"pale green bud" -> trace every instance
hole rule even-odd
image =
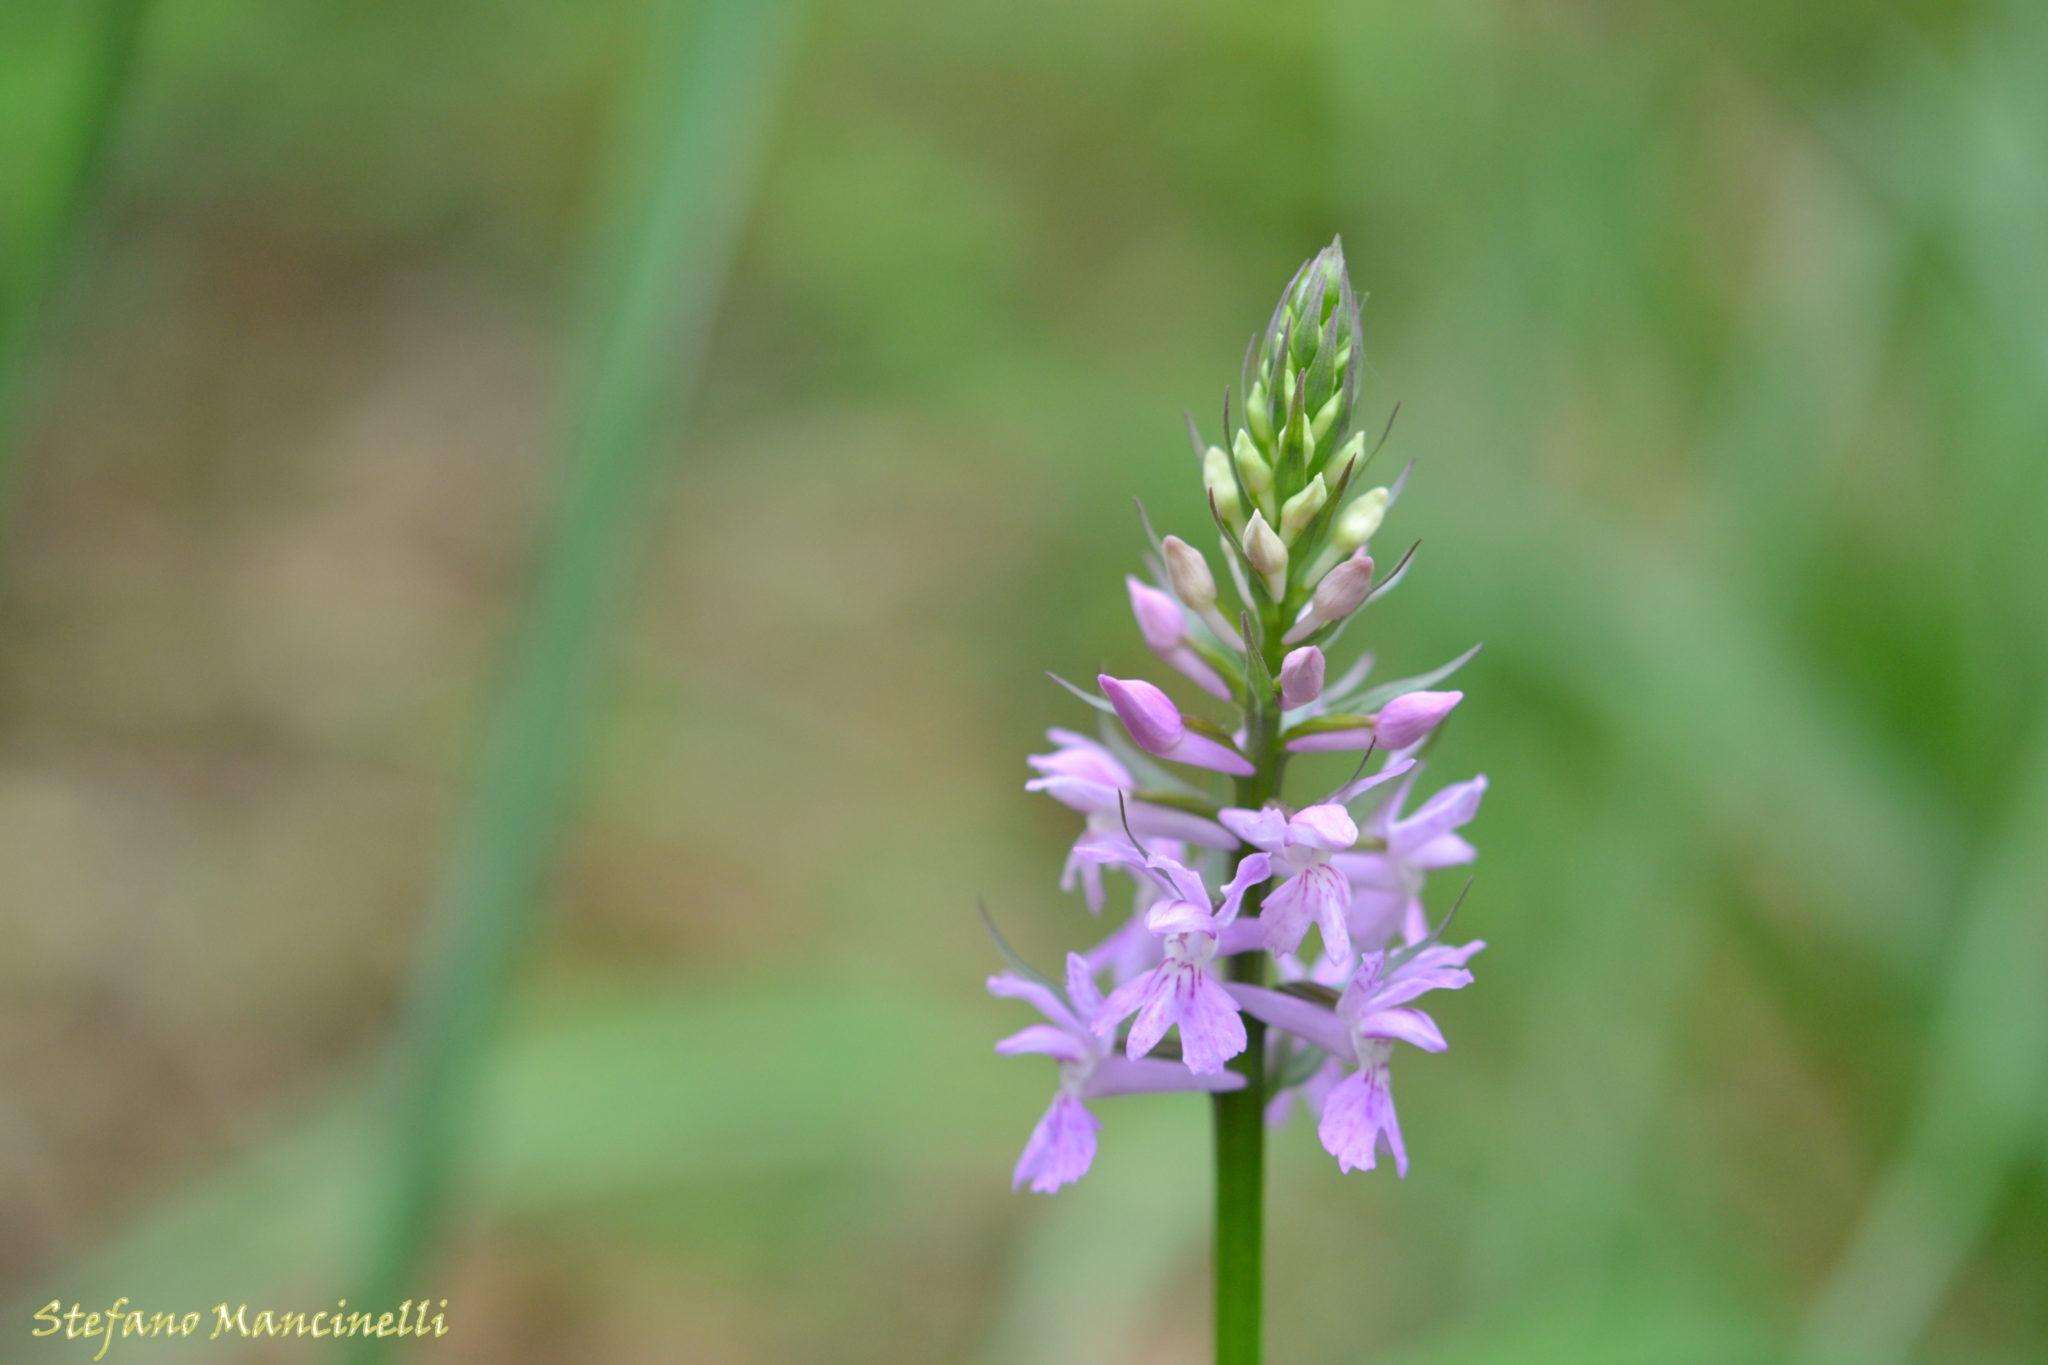
[[[1265,520],[1262,513],[1254,511],[1241,543],[1247,560],[1262,579],[1271,598],[1276,602],[1285,598],[1287,584],[1288,548]]]
[[[1187,608],[1203,614],[1217,602],[1217,587],[1213,576],[1201,552],[1176,536],[1167,535],[1161,543],[1167,578],[1176,595]]]
[[[1338,517],[1332,535],[1333,543],[1347,553],[1366,544],[1381,526],[1390,502],[1390,493],[1386,487],[1375,487],[1362,494],[1345,507]]]
[[[1311,431],[1316,442],[1321,442],[1327,438],[1340,412],[1343,401],[1343,394],[1333,394],[1311,420]]]
[[[1219,447],[1211,446],[1205,453],[1203,463],[1203,478],[1206,491],[1213,500],[1216,509],[1226,522],[1235,525],[1241,520],[1243,514],[1237,481],[1232,472],[1230,456]]]
[[[1322,475],[1317,473],[1307,486],[1284,503],[1280,513],[1280,535],[1290,544],[1297,540],[1305,529],[1324,508],[1328,500],[1328,491]]]
[[[1273,484],[1273,472],[1260,453],[1247,430],[1241,427],[1236,434],[1233,450],[1237,470],[1247,492],[1258,498],[1269,492]]]
[[[1273,438],[1272,414],[1270,397],[1262,381],[1254,381],[1247,399],[1246,414],[1252,433],[1261,444],[1270,444]]]
[[[1365,436],[1363,432],[1354,432],[1332,460],[1332,467],[1341,486],[1350,476],[1354,465],[1363,457],[1365,445]]]

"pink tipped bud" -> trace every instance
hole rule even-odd
[[[1285,657],[1279,674],[1280,692],[1283,707],[1290,709],[1304,705],[1319,697],[1325,681],[1326,661],[1321,650],[1311,645],[1292,650]]]
[[[1401,695],[1388,702],[1375,717],[1374,731],[1378,747],[1390,750],[1406,749],[1431,733],[1462,699],[1462,691],[1418,691]]]
[[[1186,735],[1186,726],[1175,704],[1160,688],[1143,680],[1122,680],[1106,675],[1098,675],[1098,683],[1134,742],[1144,751],[1161,757],[1170,754]]]
[[[1176,536],[1168,535],[1163,539],[1162,548],[1167,577],[1175,593],[1187,607],[1197,612],[1204,612],[1217,602],[1216,582],[1201,552]]]
[[[1186,619],[1181,607],[1170,595],[1128,575],[1126,581],[1134,616],[1147,646],[1157,653],[1165,653],[1178,647],[1186,634]]]
[[[1369,594],[1373,583],[1374,565],[1370,555],[1359,552],[1335,565],[1318,584],[1312,598],[1312,612],[1324,623],[1342,620],[1358,608]]]

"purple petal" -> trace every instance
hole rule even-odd
[[[1187,731],[1176,705],[1158,687],[1144,680],[1122,680],[1103,674],[1098,676],[1098,683],[1134,742],[1144,751],[1164,757],[1181,742]]]
[[[1250,776],[1255,770],[1254,766],[1234,748],[1190,730],[1184,730],[1180,740],[1168,749],[1156,751],[1161,756],[1179,762],[1235,776]]]
[[[1232,880],[1226,885],[1216,918],[1219,925],[1227,924],[1235,920],[1244,897],[1251,888],[1268,879],[1271,874],[1271,861],[1265,853],[1253,853],[1240,860]]]
[[[1458,834],[1452,833],[1439,836],[1405,854],[1406,860],[1413,866],[1422,870],[1435,870],[1472,863],[1477,857],[1477,849]]]
[[[1041,774],[1074,777],[1114,788],[1130,788],[1136,786],[1127,769],[1108,751],[1095,741],[1072,731],[1053,729],[1047,735],[1062,747],[1050,754],[1029,756],[1027,762]]]
[[[1294,881],[1301,885],[1307,916],[1321,927],[1325,954],[1334,959],[1347,961],[1351,953],[1348,918],[1352,902],[1351,884],[1331,865],[1319,865],[1305,869]]]
[[[1032,1191],[1047,1194],[1082,1177],[1089,1169],[1096,1151],[1099,1122],[1076,1096],[1063,1093],[1057,1096],[1033,1131],[1014,1172],[1013,1189],[1029,1181]]]
[[[1290,953],[1296,950],[1313,919],[1313,913],[1307,899],[1307,888],[1301,875],[1288,880],[1265,898],[1258,920],[1265,927],[1264,942],[1269,950],[1276,953]]]
[[[1484,940],[1474,940],[1462,945],[1435,944],[1416,952],[1403,966],[1406,971],[1432,970],[1448,967],[1463,967],[1473,955],[1487,946]]]
[[[1382,1139],[1393,1154],[1398,1174],[1405,1177],[1407,1162],[1384,1066],[1358,1071],[1337,1084],[1326,1097],[1318,1133],[1325,1149],[1338,1159],[1342,1171],[1374,1169]]]
[[[1084,814],[1106,813],[1117,809],[1120,789],[1085,777],[1056,773],[1028,780],[1024,790],[1044,793],[1071,809]]]
[[[1202,934],[1214,937],[1217,931],[1216,919],[1206,907],[1185,900],[1175,899],[1161,902],[1147,912],[1145,923],[1148,931],[1159,937],[1181,934]]]
[[[1144,983],[1127,1039],[1126,1055],[1134,1060],[1151,1051],[1178,1019],[1177,991],[1182,981],[1193,970],[1169,961],[1139,980]]]
[[[1198,874],[1179,861],[1171,858],[1156,856],[1147,860],[1147,866],[1172,896],[1200,907],[1206,914],[1212,902],[1206,885]]]
[[[1287,742],[1286,747],[1290,752],[1301,753],[1351,751],[1371,748],[1375,741],[1375,731],[1368,726],[1348,729],[1320,731]]]
[[[1219,956],[1230,956],[1249,951],[1264,950],[1264,930],[1260,919],[1237,918],[1220,927],[1217,940],[1217,952]]]
[[[1155,967],[1125,981],[1110,992],[1089,1021],[1088,1027],[1096,1036],[1106,1038],[1112,1035],[1121,1021],[1139,1009],[1154,986],[1161,968]]]
[[[1403,918],[1410,907],[1416,904],[1404,892],[1361,887],[1354,883],[1352,907],[1347,923],[1355,947],[1368,951],[1383,950],[1395,933],[1403,928]]]
[[[1066,960],[1066,987],[1068,1000],[1075,1015],[1082,1019],[1089,1019],[1102,1004],[1103,997],[1095,979],[1094,971],[1087,958],[1078,953],[1070,952]]]
[[[1354,1054],[1354,1046],[1348,1026],[1331,1010],[1291,994],[1235,982],[1225,984],[1224,988],[1247,1012],[1273,1026],[1282,1029],[1338,1057],[1349,1060]]]
[[[1296,814],[1287,824],[1286,843],[1290,846],[1303,846],[1326,852],[1334,852],[1351,848],[1357,841],[1358,829],[1348,811],[1339,804],[1323,804],[1305,808]]]
[[[1331,864],[1360,890],[1404,891],[1404,882],[1400,866],[1386,854],[1378,852],[1340,852],[1332,856]]]
[[[1131,800],[1126,806],[1125,813],[1133,833],[1143,838],[1156,837],[1181,840],[1208,848],[1227,849],[1234,847],[1238,841],[1219,824],[1195,813]],[[1115,809],[1114,800],[1108,809]]]
[[[1111,1056],[1098,1063],[1083,1089],[1086,1096],[1092,1098],[1142,1093],[1192,1091],[1222,1092],[1242,1089],[1245,1084],[1244,1076],[1228,1070],[1196,1076],[1182,1063],[1164,1059]]]
[[[1266,807],[1255,811],[1243,808],[1228,808],[1220,812],[1218,818],[1225,828],[1256,848],[1269,852],[1278,851],[1286,834],[1287,817],[1274,807]]]
[[[1427,845],[1440,836],[1467,823],[1475,817],[1487,786],[1487,779],[1481,774],[1465,782],[1451,785],[1434,794],[1412,814],[1396,822],[1390,832],[1390,846],[1397,855],[1403,855]]]
[[[1179,1022],[1183,1060],[1191,1073],[1201,1075],[1221,1072],[1229,1059],[1244,1051],[1247,1044],[1247,1036],[1236,1002],[1228,992],[1205,972],[1196,970],[1189,973],[1193,980],[1184,989]]]
[[[1086,1059],[1087,1048],[1074,1034],[1050,1024],[1038,1024],[1030,1026],[997,1042],[994,1050],[1003,1055],[1044,1054],[1065,1062],[1079,1062]]]
[[[1449,1046],[1440,1029],[1429,1015],[1419,1010],[1402,1008],[1388,1008],[1372,1011],[1359,1020],[1355,1026],[1356,1032],[1364,1036],[1403,1041],[1429,1052],[1442,1052]]]
[[[1034,1005],[1051,1022],[1061,1027],[1080,1031],[1080,1022],[1066,1004],[1047,986],[1042,983],[1006,974],[989,977],[986,985],[990,993],[1001,998],[1022,999]]]

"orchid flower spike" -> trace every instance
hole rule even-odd
[[[1221,566],[1181,536],[1145,531],[1156,554],[1124,586],[1145,646],[1192,685],[1188,712],[1153,681],[1099,672],[1100,697],[1068,689],[1117,719],[1096,737],[1054,728],[1025,785],[1075,814],[1060,883],[1100,915],[1112,875],[1130,879],[1130,899],[1083,951],[1068,956],[1064,984],[1038,977],[999,942],[1014,971],[990,979],[993,994],[1028,1001],[1044,1018],[997,1044],[1002,1053],[1050,1056],[1059,1081],[1014,1170],[1013,1184],[1048,1193],[1089,1170],[1100,1131],[1095,1100],[1140,1090],[1208,1091],[1230,1144],[1218,1148],[1218,1194],[1254,1178],[1267,1123],[1302,1105],[1316,1116],[1319,1140],[1345,1170],[1409,1165],[1389,1079],[1396,1044],[1440,1052],[1443,1032],[1414,1002],[1429,991],[1463,988],[1477,943],[1445,946],[1423,907],[1430,877],[1478,856],[1463,832],[1478,812],[1487,779],[1457,781],[1414,805],[1426,743],[1465,696],[1439,688],[1473,653],[1404,683],[1370,686],[1371,651],[1338,657],[1338,640],[1359,631],[1361,610],[1400,581],[1415,553],[1380,575],[1368,550],[1413,471],[1361,492],[1378,421],[1359,421],[1365,342],[1341,244],[1333,242],[1296,272],[1246,356],[1238,387],[1225,396],[1220,431],[1188,422],[1208,534],[1217,534]],[[1292,754],[1353,751],[1350,776],[1315,775],[1328,795],[1307,805],[1284,789]],[[1244,1339],[1260,1293],[1254,1278],[1232,1272],[1219,1281],[1219,1340]],[[1257,1236],[1238,1200],[1222,1197],[1220,1239]],[[1259,1021],[1269,1026],[1262,1055],[1246,1057]]]

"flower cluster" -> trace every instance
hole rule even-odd
[[[1396,1043],[1441,1052],[1446,1040],[1417,998],[1470,983],[1466,964],[1482,943],[1444,944],[1423,903],[1426,874],[1476,858],[1458,830],[1476,816],[1485,778],[1447,785],[1411,808],[1427,743],[1464,695],[1436,688],[1470,653],[1424,676],[1374,686],[1369,655],[1333,678],[1327,653],[1366,606],[1400,582],[1413,551],[1381,578],[1370,547],[1407,479],[1353,493],[1371,454],[1353,419],[1361,361],[1357,305],[1336,243],[1297,273],[1247,360],[1240,417],[1224,409],[1228,448],[1195,440],[1202,480],[1237,606],[1231,614],[1204,553],[1176,535],[1154,540],[1146,577],[1125,581],[1141,639],[1163,664],[1230,711],[1223,721],[1188,712],[1154,681],[1099,675],[1097,693],[1071,689],[1102,713],[1099,738],[1054,728],[1027,784],[1084,817],[1061,882],[1101,915],[1114,885],[1130,885],[1129,911],[1093,949],[1069,955],[1059,984],[1018,963],[988,982],[992,993],[1029,1002],[1045,1018],[997,1044],[1000,1053],[1043,1053],[1059,1064],[1059,1090],[1016,1165],[1015,1182],[1047,1193],[1084,1175],[1096,1151],[1095,1099],[1150,1090],[1252,1091],[1271,1123],[1285,1122],[1297,1097],[1318,1119],[1320,1141],[1345,1170],[1373,1168],[1384,1151],[1405,1176],[1408,1162],[1388,1079]],[[1291,755],[1348,750],[1365,754],[1352,778],[1309,805],[1279,799]]]

